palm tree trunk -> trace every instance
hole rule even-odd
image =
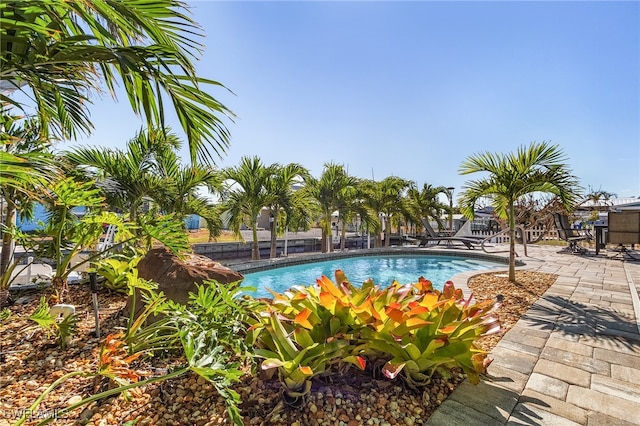
[[[273,211],[273,222],[271,223],[270,238],[270,258],[275,258],[277,254],[277,246],[276,248],[277,242],[277,213]]]
[[[7,288],[0,288],[0,308],[3,308],[8,305],[9,293],[9,289]]]
[[[252,234],[253,238],[252,249],[252,260],[260,260],[260,256],[258,239],[257,232],[257,222],[252,223]]]
[[[14,253],[13,244],[14,244],[12,234],[6,231],[2,236],[2,250],[0,258],[0,275],[6,271],[12,261],[13,253]],[[14,205],[10,202],[7,202],[5,225],[7,230],[11,230],[15,225],[16,210]]]
[[[327,237],[326,230],[323,225],[321,228],[321,253],[326,253],[327,251]]]
[[[345,221],[342,222],[341,233],[341,238],[340,247],[341,251],[344,251],[345,250],[346,238],[346,225]]]
[[[510,240],[509,245],[509,281],[514,283],[516,282],[515,273],[515,212],[513,200],[509,202],[509,236]]]
[[[389,247],[390,245],[391,225],[391,219],[388,215],[385,221],[385,247]]]
[[[330,244],[329,245],[331,230],[331,214],[325,211],[323,221],[321,222],[322,236],[321,242],[322,244],[321,253],[325,253],[329,252],[329,248]]]

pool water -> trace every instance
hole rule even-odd
[[[242,285],[256,288],[256,292],[246,292],[252,297],[272,297],[266,288],[281,293],[295,285],[302,285],[306,287],[316,283],[316,279],[324,275],[334,281],[335,277],[334,272],[338,269],[342,269],[351,283],[355,285],[360,285],[369,278],[373,278],[375,284],[385,287],[391,284],[395,280],[402,284],[416,282],[420,275],[431,281],[435,288],[441,289],[446,281],[459,273],[472,270],[486,270],[505,266],[501,263],[473,259],[449,256],[366,256],[358,257],[344,258],[277,268],[251,273],[246,273]]]

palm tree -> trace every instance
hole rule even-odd
[[[191,161],[213,162],[212,153],[219,155],[228,147],[229,135],[223,119],[233,119],[233,114],[202,88],[206,86],[223,87],[219,82],[196,76],[194,64],[204,47],[196,40],[203,36],[197,23],[189,17],[186,3],[175,0],[158,0],[154,2],[109,0],[83,1],[31,0],[27,1],[9,1],[0,3],[0,102],[22,110],[28,108],[23,102],[9,96],[12,91],[22,91],[34,102],[42,132],[46,135],[51,131],[62,138],[75,138],[78,133],[90,134],[93,127],[88,107],[92,96],[106,88],[115,99],[115,86],[123,86],[133,112],[144,116],[149,127],[156,126],[163,128],[167,107],[163,99],[169,100],[188,139]]]
[[[515,283],[515,223],[514,204],[520,198],[535,192],[555,194],[566,209],[571,209],[579,196],[580,188],[576,177],[572,175],[566,164],[566,157],[559,147],[544,141],[540,143],[533,142],[528,147],[522,146],[518,148],[517,152],[504,155],[486,152],[470,156],[461,164],[459,172],[464,175],[479,172],[484,172],[490,174],[486,178],[466,182],[459,200],[463,214],[472,220],[474,216],[476,201],[484,196],[491,199],[496,212],[501,218],[508,218],[510,242],[509,259],[509,280]]]
[[[305,178],[309,176],[308,170],[301,165],[296,163],[291,163],[284,166],[277,164],[271,165],[274,169],[274,173],[266,184],[266,190],[272,197],[272,203],[266,206],[270,211],[270,218],[273,220],[270,232],[270,258],[276,258],[276,245],[281,213],[284,213],[285,223],[281,229],[286,229],[291,221],[295,207],[294,203],[299,202],[300,198],[293,196],[296,191],[293,186],[297,184],[301,184]]]
[[[42,198],[47,187],[62,172],[57,168],[49,149],[51,144],[40,137],[37,122],[33,120],[21,120],[17,117],[5,115],[3,120],[5,126],[0,147],[0,195],[4,208],[4,217],[2,239],[2,253],[0,257],[0,275],[5,273],[10,263],[13,252],[13,240],[12,236],[16,215],[20,215],[24,218],[32,218],[35,201]]]
[[[422,219],[426,220],[433,219],[437,222],[439,227],[442,228],[441,216],[443,211],[449,210],[449,206],[442,203],[438,200],[438,195],[448,191],[446,187],[442,186],[435,187],[425,182],[420,190],[416,185],[412,185],[408,188],[405,207],[407,214],[406,219],[411,221],[422,228]]]
[[[395,176],[390,176],[378,182],[371,180],[363,182],[363,187],[367,204],[370,209],[378,215],[380,222],[380,229],[385,229],[385,246],[389,246],[392,220],[396,217],[401,217],[404,213],[404,206],[405,204],[403,200],[406,190],[411,186],[412,182]],[[381,247],[383,243],[378,232],[375,242],[375,247]]]
[[[132,221],[140,213],[145,200],[166,189],[166,184],[159,176],[158,159],[171,154],[172,150],[179,146],[179,138],[168,130],[151,129],[139,131],[133,138],[128,141],[125,151],[100,147],[80,147],[65,153],[66,160],[73,166],[88,167],[98,185],[103,191],[109,205],[129,213]]]
[[[352,222],[358,217],[362,226],[370,229],[376,226],[374,216],[370,215],[370,212],[366,204],[365,195],[359,181],[356,181],[356,185],[347,187],[339,193],[337,210],[338,210],[341,223],[341,228],[340,249],[344,251],[346,242],[346,229],[347,223]]]
[[[220,214],[214,204],[198,193],[199,189],[207,188],[211,192],[220,191],[222,182],[221,174],[212,167],[195,164],[183,167],[175,151],[180,148],[180,140],[171,130],[150,129],[140,131],[128,142],[126,151],[101,148],[81,147],[66,153],[66,158],[72,165],[92,168],[98,181],[97,185],[102,189],[110,205],[128,212],[133,221],[139,215],[146,201],[151,201],[157,210],[166,214],[171,213],[183,218],[190,214],[196,214],[205,218],[211,236],[219,235],[221,228]]]
[[[257,231],[257,219],[263,207],[271,205],[275,202],[275,197],[267,191],[269,181],[276,173],[276,166],[265,166],[255,155],[253,158],[243,157],[239,165],[223,170],[223,178],[231,182],[229,190],[223,194],[223,204],[221,209],[228,219],[230,227],[236,235],[240,235],[240,228],[242,224],[250,223],[253,239],[252,246],[252,260],[260,260],[259,245]]]
[[[222,223],[218,207],[199,191],[206,189],[209,193],[213,194],[222,192],[223,177],[222,172],[208,165],[193,164],[186,166],[180,165],[180,160],[175,150],[168,150],[155,157],[156,165],[155,175],[161,180],[161,189],[150,195],[161,212],[166,213],[172,213],[183,218],[193,213],[205,219],[209,233],[210,238],[220,235],[222,228]]]
[[[320,210],[320,222],[322,233],[321,241],[322,247],[322,252],[332,251],[333,248],[330,240],[332,220],[332,215],[334,211],[338,210],[345,195],[351,191],[357,184],[358,180],[354,177],[349,175],[343,165],[339,165],[334,163],[326,163],[319,179],[309,176],[306,180],[306,184],[304,189],[305,193],[315,200]]]

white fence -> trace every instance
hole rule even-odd
[[[530,228],[525,230],[526,238],[526,242],[533,242],[541,240],[558,240],[559,237],[556,229],[549,230],[545,230],[542,226]],[[501,234],[491,239],[491,242],[498,243],[509,243],[509,236],[506,234]],[[488,237],[496,233],[488,230],[476,230],[471,231],[473,235],[484,236]]]

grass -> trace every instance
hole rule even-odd
[[[222,242],[220,243],[229,242],[238,242],[242,240],[235,236],[231,232],[227,231],[222,231],[221,235],[217,237],[213,240],[209,242],[209,234],[208,230],[204,229],[195,230],[189,231],[189,243],[192,244],[198,243],[217,242]]]

